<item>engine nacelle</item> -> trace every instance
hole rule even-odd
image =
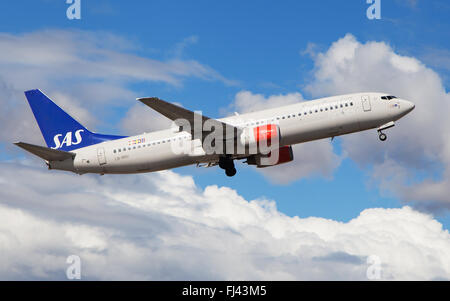
[[[283,146],[276,150],[272,150],[269,154],[265,155],[259,154],[250,156],[247,160],[247,164],[251,165],[255,165],[259,168],[278,165],[292,161],[294,159],[293,155],[293,151],[291,146]]]
[[[246,147],[253,148],[255,151],[266,148],[269,151],[271,146],[276,147],[279,145],[280,137],[280,133],[279,126],[274,124],[266,124],[268,125],[263,125],[252,128],[245,128],[240,138],[240,143]]]

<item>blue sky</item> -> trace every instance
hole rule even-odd
[[[448,59],[450,38],[449,20],[450,6],[447,1],[382,0],[382,20],[368,20],[365,13],[368,6],[364,0],[338,1],[220,1],[120,1],[82,0],[82,20],[67,20],[65,1],[27,1],[19,0],[3,5],[0,10],[1,29],[3,33],[20,34],[50,29],[76,30],[112,33],[125,38],[133,44],[124,52],[163,61],[176,57],[186,60],[196,60],[218,72],[227,82],[215,79],[185,78],[180,85],[145,81],[130,81],[126,86],[142,96],[158,96],[167,100],[180,102],[188,108],[200,109],[209,116],[220,116],[233,100],[238,92],[244,90],[266,95],[300,92],[307,99],[313,97],[307,88],[314,70],[314,60],[305,52],[309,43],[313,43],[315,52],[326,51],[332,43],[350,33],[362,43],[369,41],[381,41],[387,43],[398,54],[417,58],[438,73],[448,89],[450,64]],[[402,207],[405,201],[381,190],[379,185],[370,182],[371,166],[361,166],[346,157],[329,178],[318,175],[301,179],[285,185],[275,184],[253,169],[238,163],[238,175],[231,179],[224,176],[220,169],[203,170],[187,167],[175,170],[184,175],[193,174],[197,184],[203,187],[214,184],[232,187],[247,199],[264,197],[276,200],[279,210],[291,216],[297,215],[301,217],[316,216],[343,221],[356,217],[363,209],[375,207]],[[116,99],[113,107],[100,112],[92,112],[100,121],[95,131],[126,134],[117,125],[132,105],[132,98],[123,103]],[[450,225],[449,212],[444,210],[437,218],[448,229]],[[339,137],[334,143],[335,153],[341,154]],[[21,155],[2,155],[9,158]]]

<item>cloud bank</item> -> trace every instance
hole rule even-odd
[[[450,279],[450,234],[431,216],[406,207],[395,209],[365,209],[360,215],[345,223],[316,217],[304,218],[286,216],[277,210],[275,201],[266,199],[246,200],[231,188],[212,185],[202,189],[196,186],[191,176],[182,176],[170,171],[141,175],[102,177],[49,172],[36,167],[17,163],[0,163],[0,218],[1,279],[65,279],[66,259],[68,255],[79,255],[82,262],[82,279],[118,280],[122,279],[179,280],[205,279],[214,280],[270,280],[337,279],[366,280],[368,271],[372,264],[368,259],[374,256],[380,261],[381,279]]]

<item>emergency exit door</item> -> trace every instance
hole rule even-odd
[[[105,152],[104,148],[98,148],[97,150],[98,160],[100,165],[103,165],[107,163],[106,160]]]
[[[364,111],[366,112],[371,110],[371,108],[370,97],[367,95],[363,95],[361,99],[362,101],[362,106]]]

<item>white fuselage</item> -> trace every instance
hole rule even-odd
[[[249,113],[218,119],[223,122],[240,128],[253,127],[266,124],[275,124],[279,126],[280,132],[280,145],[291,145],[376,128],[399,119],[411,111],[414,106],[411,102],[401,99],[381,99],[382,93],[357,93],[330,97]],[[207,163],[215,160],[218,156],[192,153],[180,153],[174,152],[171,143],[175,140],[197,146],[200,142],[192,141],[190,133],[168,129],[105,142],[74,150],[76,154],[75,159],[58,162],[50,162],[50,168],[68,170],[81,174],[85,173],[114,174],[149,172],[162,170],[199,163]]]

